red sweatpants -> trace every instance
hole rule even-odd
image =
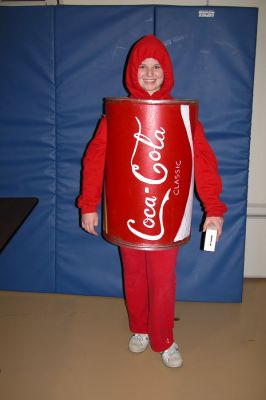
[[[150,342],[152,349],[157,352],[161,352],[168,348],[174,342],[173,333],[175,304],[176,284],[176,260],[178,252],[178,248],[166,250],[147,251],[120,247],[123,265],[125,294],[130,328],[133,333],[145,333],[149,334]]]

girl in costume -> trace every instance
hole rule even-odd
[[[176,289],[176,261],[178,253],[178,247],[165,250],[144,251],[146,250],[120,247],[124,274],[124,283],[130,330],[133,334],[129,341],[129,350],[136,353],[145,351],[149,343],[153,351],[160,353],[164,364],[168,367],[180,367],[183,362],[180,352],[173,336],[174,316]],[[130,53],[126,69],[126,85],[131,98],[155,100],[167,100],[172,99],[171,93],[174,83],[172,64],[167,50],[161,41],[152,35],[147,35],[137,42]],[[227,209],[225,205],[219,198],[222,188],[221,180],[218,174],[217,160],[206,138],[201,124],[198,120],[195,130],[193,143],[194,151],[195,179],[197,191],[204,207],[206,217],[203,228],[204,232],[211,224],[217,228],[217,240],[221,237],[223,222],[223,216]],[[98,223],[97,208],[101,200],[107,140],[107,125],[105,116],[103,115],[96,133],[86,152],[83,162],[83,169],[82,192],[78,199],[78,205],[81,210],[82,218],[82,228],[89,233],[97,235],[96,227]]]

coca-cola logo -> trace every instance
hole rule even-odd
[[[157,240],[161,239],[165,231],[163,220],[163,213],[164,207],[169,198],[171,188],[168,189],[163,197],[160,205],[157,204],[157,197],[149,195],[150,191],[149,185],[158,185],[163,183],[166,181],[168,174],[168,168],[161,162],[161,152],[164,148],[165,144],[165,136],[166,132],[163,127],[158,127],[160,128],[154,131],[153,138],[147,136],[142,133],[142,125],[140,119],[135,116],[136,121],[138,125],[138,131],[132,135],[135,140],[135,144],[131,159],[131,169],[136,179],[145,184],[144,191],[147,196],[145,196],[144,205],[143,218],[142,223],[145,228],[150,229],[155,228],[157,216],[159,216],[159,233],[154,235],[141,232],[133,227],[137,222],[133,219],[129,219],[127,222],[128,229],[135,235],[146,240]],[[140,144],[146,146],[148,150],[148,156],[151,166],[152,176],[145,176],[139,164],[134,160]]]
[[[140,184],[141,189],[144,193],[143,200],[143,211],[137,212],[138,217],[135,219],[130,217],[127,221],[127,227],[132,234],[142,239],[150,241],[158,241],[165,235],[165,228],[168,229],[164,220],[165,207],[171,196],[177,200],[181,196],[184,201],[184,196],[188,196],[180,225],[178,224],[176,233],[174,237],[174,242],[182,240],[190,234],[190,230],[192,210],[192,204],[194,185],[194,170],[192,133],[188,105],[181,105],[180,112],[188,141],[190,149],[190,156],[185,154],[183,162],[181,157],[172,162],[173,171],[168,171],[170,164],[166,166],[163,162],[166,150],[165,146],[167,139],[167,135],[171,132],[166,132],[166,128],[162,126],[154,127],[152,132],[148,131],[147,121],[143,125],[139,117],[134,116],[138,129],[133,135],[134,140],[133,149],[130,161],[131,171]],[[182,185],[182,175],[184,172],[184,168],[189,168],[188,164],[188,160],[191,155],[192,166],[190,178],[185,178],[190,180],[189,189],[186,183]],[[157,185],[161,185],[162,190],[157,190]],[[185,171],[187,177],[187,169]]]

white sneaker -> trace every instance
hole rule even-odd
[[[161,353],[162,359],[163,364],[168,367],[172,368],[181,367],[183,363],[183,361],[180,353],[178,349],[178,347],[176,343],[173,343],[168,349]]]
[[[145,351],[149,343],[149,338],[148,334],[146,334],[134,333],[130,340],[128,347],[131,352],[138,353]]]

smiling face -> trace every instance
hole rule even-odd
[[[138,81],[141,88],[148,92],[151,95],[160,89],[164,81],[164,73],[159,61],[153,58],[147,58],[142,61],[138,68]]]

